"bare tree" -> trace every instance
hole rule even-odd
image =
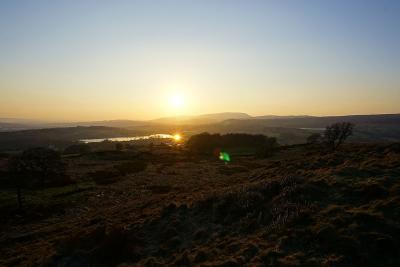
[[[327,144],[329,146],[333,148],[333,149],[337,149],[349,136],[353,134],[354,124],[353,124],[349,122],[340,122],[332,124],[326,127],[324,134],[324,140]]]
[[[51,149],[45,148],[34,148],[23,151],[22,153],[10,158],[8,165],[8,170],[12,177],[13,184],[16,188],[18,205],[19,209],[22,209],[22,189],[29,187],[41,186],[43,187],[46,183],[51,184],[57,184],[65,181],[64,165],[61,159],[60,153]]]
[[[24,165],[26,164],[21,161],[21,157],[19,155],[13,157],[9,159],[8,164],[8,170],[11,175],[12,183],[14,187],[15,185],[16,191],[17,201],[19,210],[22,210],[23,201],[22,194],[22,188],[24,188],[27,180],[27,172],[25,172],[26,166]]]

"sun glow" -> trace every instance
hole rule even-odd
[[[182,138],[183,137],[179,134],[174,134],[173,137],[174,141],[179,142]]]
[[[169,99],[169,102],[170,106],[176,109],[182,108],[183,107],[185,103],[185,99],[184,99],[183,95],[176,93],[172,95],[171,95]]]

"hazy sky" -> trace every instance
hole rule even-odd
[[[276,114],[280,115],[295,114],[326,115],[380,113],[400,113],[400,0],[351,1],[347,0],[323,1],[278,0],[274,1],[194,0],[171,1],[167,0],[119,1],[52,0],[46,1],[28,1],[2,0],[0,4],[0,117],[38,118],[52,120],[143,119],[180,114],[196,114],[229,111],[240,111],[255,115]],[[181,97],[182,108],[171,106],[169,99],[174,96]]]

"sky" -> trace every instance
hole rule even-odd
[[[232,111],[245,112],[251,115],[334,115],[359,114],[400,113],[400,1],[339,0],[335,1],[313,0],[259,0],[179,0],[107,1],[73,0],[26,1],[4,0],[0,2],[0,118],[22,118],[61,121],[128,119],[142,120],[168,116],[187,115]]]

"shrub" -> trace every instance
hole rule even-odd
[[[91,152],[91,147],[87,144],[79,143],[81,144],[75,144],[68,147],[64,150],[64,154],[83,154]]]
[[[132,173],[140,172],[145,170],[147,166],[147,164],[145,161],[141,160],[134,160],[136,161],[131,161],[122,163],[115,166],[113,167],[119,171],[121,175],[126,175]]]

